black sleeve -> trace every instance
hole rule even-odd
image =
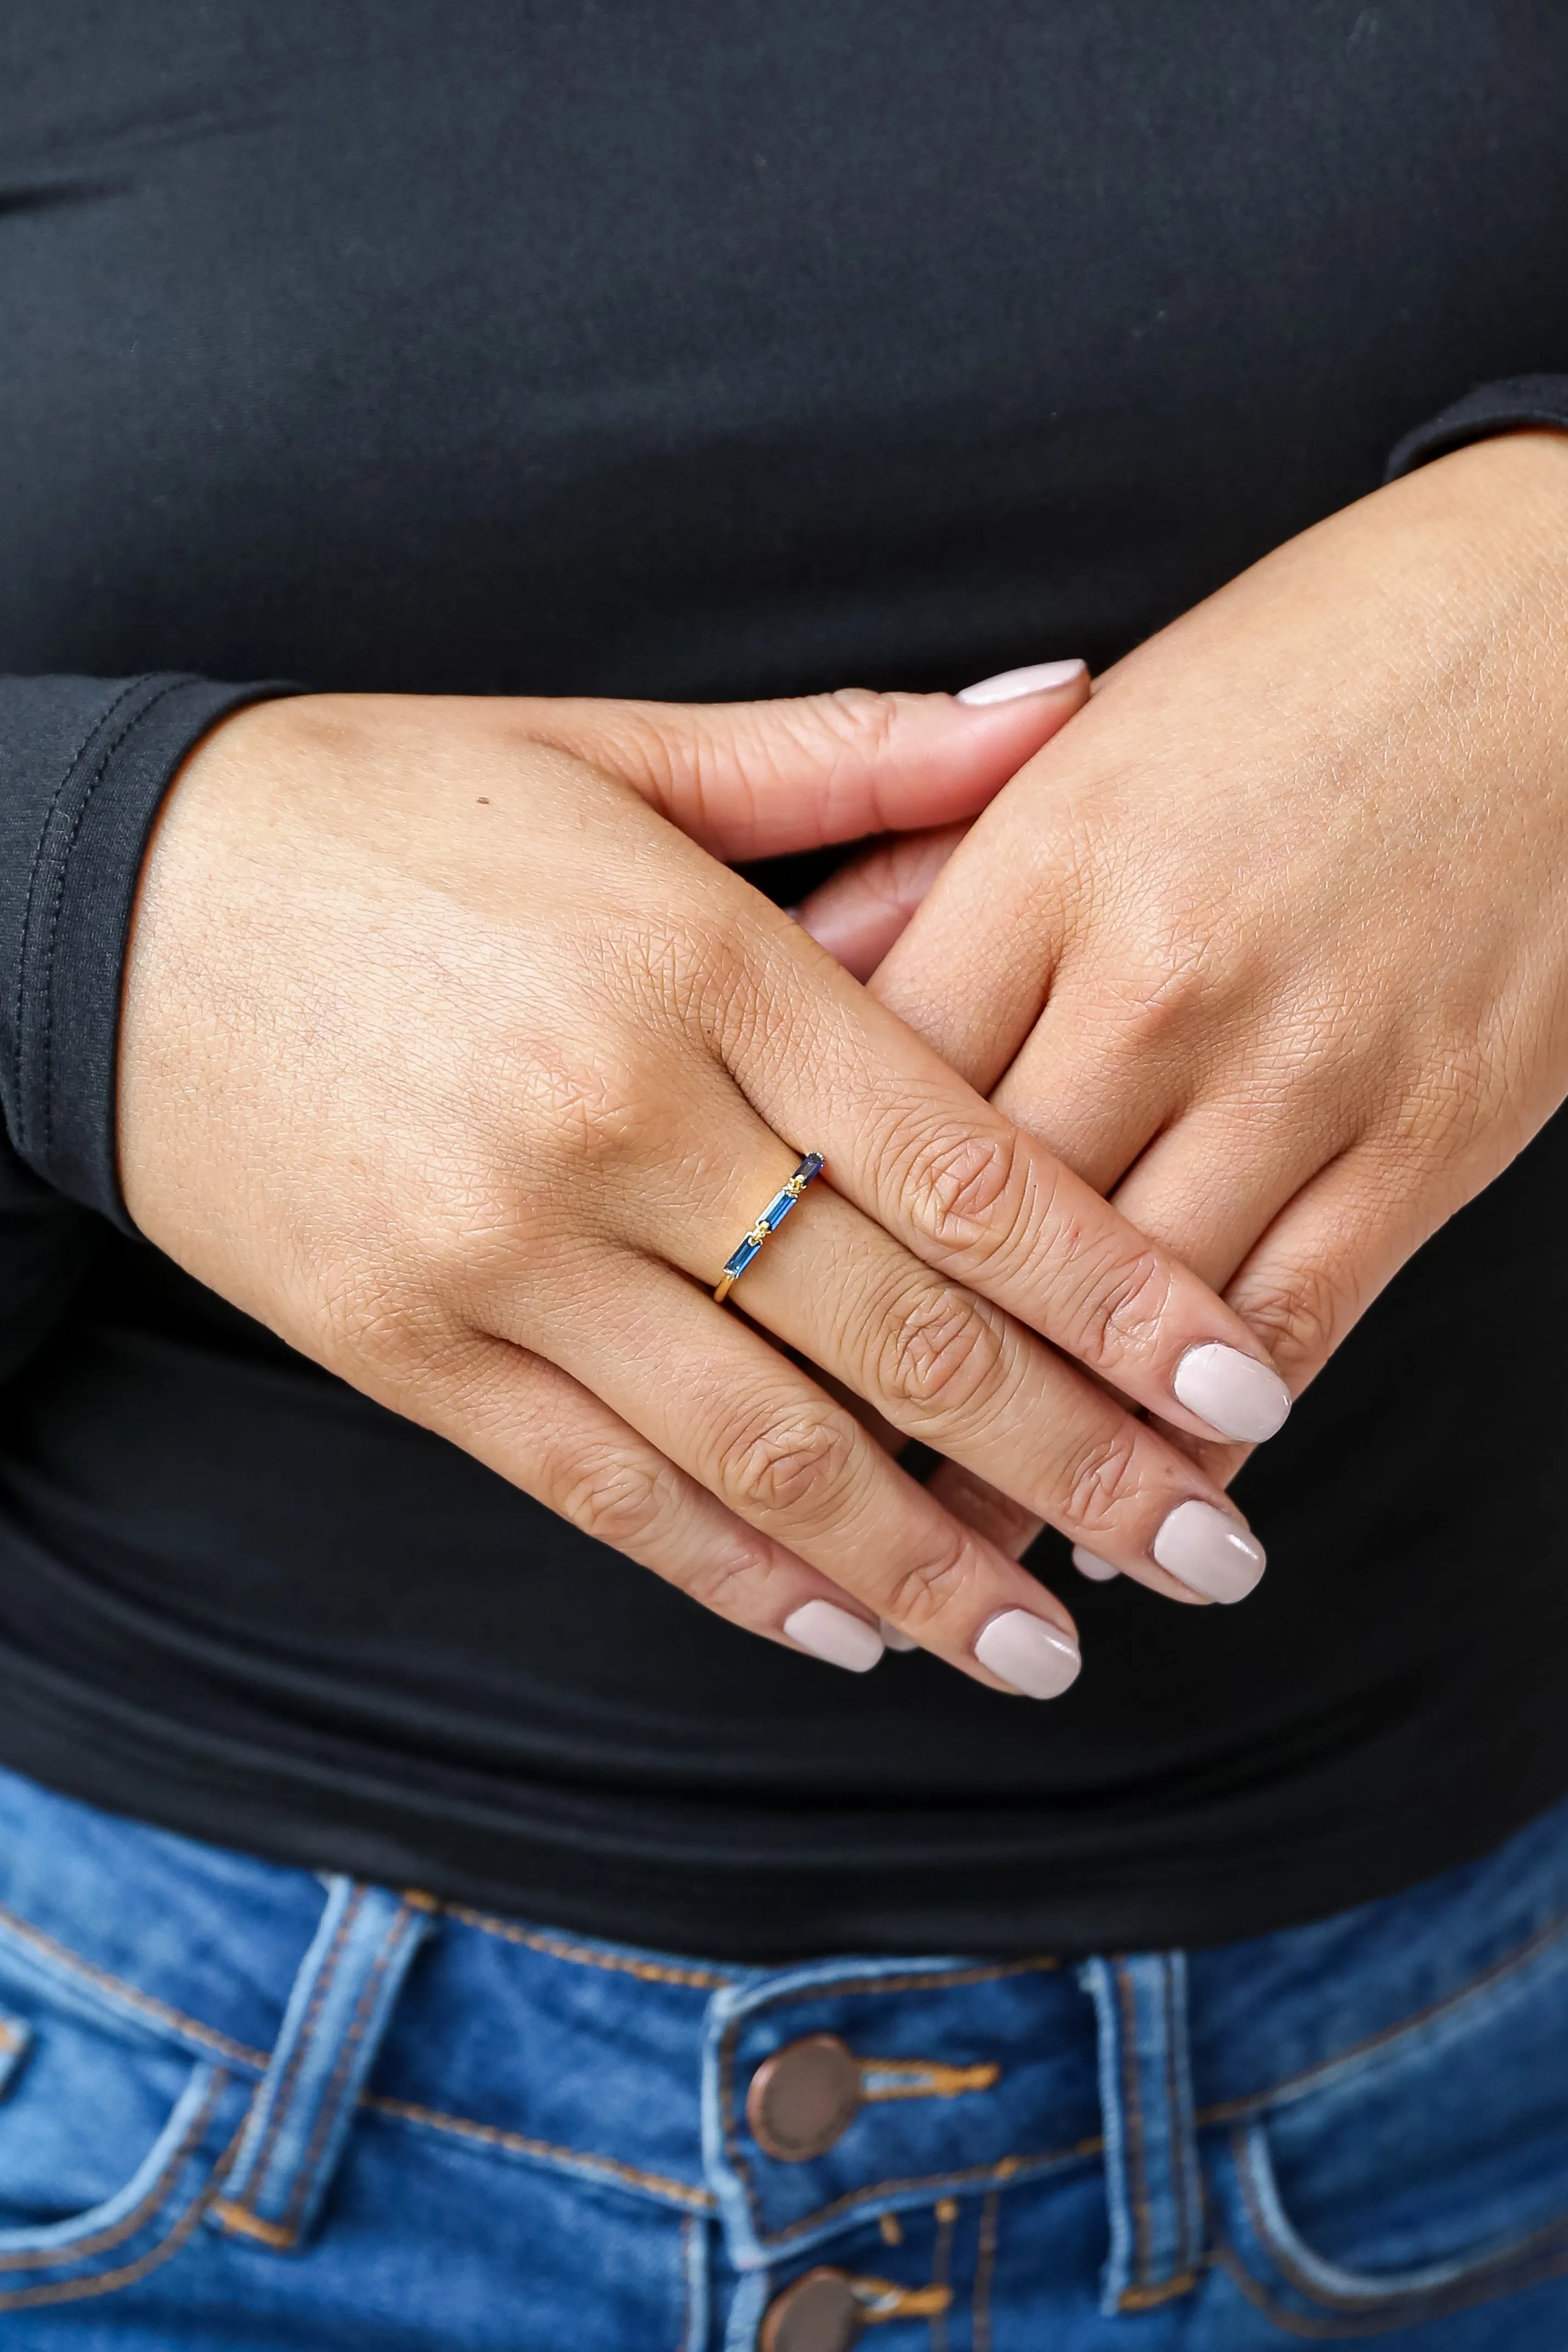
[[[122,967],[142,856],[162,799],[187,752],[218,720],[244,704],[290,689],[274,685],[235,687],[180,675],[109,681],[78,677],[0,678],[0,1103],[13,1162],[0,1180],[0,1248],[17,1266],[0,1262],[0,1321],[26,1282],[22,1263],[42,1265],[43,1235],[63,1234],[66,1225],[47,1206],[50,1190],[131,1229],[119,1192],[115,1146],[115,1080]]]
[[[1392,481],[1431,459],[1479,439],[1531,425],[1568,429],[1568,376],[1540,374],[1507,379],[1479,386],[1404,436],[1389,456],[1384,480]]]

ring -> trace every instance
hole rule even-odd
[[[810,1152],[802,1158],[793,1174],[770,1201],[725,1265],[722,1276],[713,1293],[715,1302],[723,1304],[736,1283],[800,1199],[810,1183],[823,1171],[824,1160],[821,1153]]]

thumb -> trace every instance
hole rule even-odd
[[[692,838],[726,862],[739,863],[884,832],[924,830],[974,816],[1089,697],[1089,674],[1081,661],[1044,664],[986,685],[987,698],[971,702],[944,694],[877,693],[856,688],[794,699],[711,706],[562,698],[517,705],[529,734],[621,777]]]

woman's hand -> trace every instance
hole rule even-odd
[[[1431,465],[1295,540],[1140,649],[1101,681],[1092,704],[978,819],[878,974],[873,992],[1130,1219],[1223,1290],[1300,1391],[1397,1268],[1442,1222],[1494,1179],[1568,1094],[1568,437],[1532,433],[1484,443]],[[976,1490],[967,1469],[943,1473],[936,1488],[1011,1549],[1027,1540],[1035,1522]],[[844,941],[859,919],[847,879],[831,902],[822,936]],[[1235,1470],[1239,1450],[1201,1454],[1217,1476]]]
[[[882,1618],[982,1682],[1051,1696],[1078,1670],[1071,1618],[1033,1580],[911,1481],[786,1349],[1036,1513],[1171,1592],[1184,1591],[1154,1558],[1173,1547],[1190,1586],[1249,1582],[1261,1557],[1212,1482],[1056,1349],[1192,1433],[1209,1425],[1176,1402],[1172,1382],[1195,1347],[1229,1349],[1265,1401],[1283,1395],[1244,1325],[967,1087],[784,916],[670,821],[730,856],[867,831],[882,807],[940,822],[977,805],[1082,698],[967,712],[945,698],[847,697],[718,710],[607,703],[314,697],[246,710],[201,745],[174,788],[148,861],[129,972],[121,1068],[121,1162],[129,1208],[143,1233],[196,1276],[374,1398],[447,1436],[560,1513],[744,1626],[859,1667],[875,1662]],[[825,1152],[828,1169],[723,1309],[707,1295],[727,1257],[806,1149]]]

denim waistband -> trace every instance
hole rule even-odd
[[[825,2242],[845,2224],[1091,2163],[1103,2168],[1113,2230],[1107,2301],[1125,2311],[1180,2291],[1201,2231],[1193,2136],[1202,2122],[1243,2116],[1357,2064],[1397,2036],[1441,2031],[1457,2008],[1552,1948],[1568,1917],[1568,1807],[1541,1819],[1491,1856],[1398,1896],[1310,1926],[1205,1952],[1010,1959],[845,1958],[779,1969],[733,1968],[616,1947],[401,1891],[288,1870],[102,1814],[0,1772],[0,1977],[32,1976],[127,2032],[182,2047],[244,2087],[243,2114],[209,2221],[283,2251],[308,2235],[348,2133],[361,2109],[718,2221],[733,2264],[753,2271]],[[783,2053],[797,2066],[804,2044],[848,2073],[842,2114],[805,2149],[779,2147],[753,2090]]]

